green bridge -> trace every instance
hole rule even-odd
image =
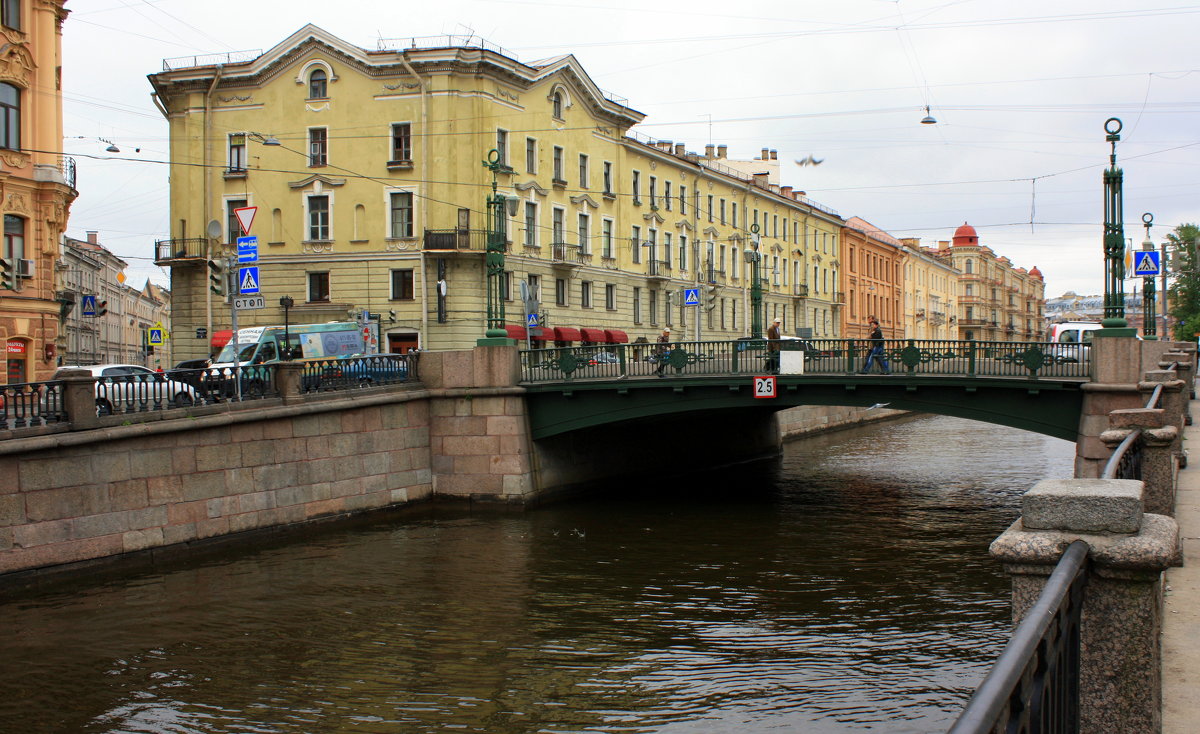
[[[765,340],[744,339],[736,341],[674,341],[666,351],[659,344],[625,344],[521,351],[521,385],[526,388],[531,434],[535,440],[607,424],[684,419],[692,412],[710,422],[726,411],[769,413],[786,408],[809,405],[870,406],[883,404],[892,409],[949,415],[1014,427],[1073,441],[1077,439],[1084,398],[1083,385],[1090,381],[1090,348],[1070,344],[916,340],[887,340],[884,354],[891,374],[861,374],[871,344],[863,339],[780,340],[778,352]]]

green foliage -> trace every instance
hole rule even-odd
[[[1200,227],[1190,223],[1181,225],[1167,235],[1167,251],[1171,260],[1168,304],[1172,327],[1172,337],[1177,340],[1194,340],[1200,332],[1200,261],[1197,256],[1196,246],[1200,236]]]

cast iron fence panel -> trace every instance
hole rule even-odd
[[[300,388],[303,393],[336,391],[395,384],[417,379],[416,375],[417,355],[411,352],[407,354],[383,354],[358,357],[309,360],[304,363]]]
[[[165,374],[160,373],[152,375],[138,374],[99,376],[95,378],[96,407],[98,415],[128,414],[158,411],[191,406],[199,402],[199,396],[191,386],[169,378]]]
[[[977,689],[948,734],[1073,734],[1079,730],[1080,619],[1087,579],[1087,559],[1089,547],[1084,541],[1076,540],[1068,546],[1035,602],[1016,629],[994,666]]]
[[[0,384],[0,429],[15,429],[46,425],[68,420],[63,401],[63,383],[59,380],[45,382]]]
[[[660,362],[667,363],[661,372],[667,376],[738,374],[761,374],[772,370],[774,351],[804,351],[804,375],[852,375],[861,369],[874,343],[864,339],[787,339],[776,342],[745,338],[733,341],[674,341],[665,349],[657,343],[608,344],[522,351],[522,382],[532,383],[594,378],[636,378],[657,376]],[[884,341],[884,356],[893,372],[909,375],[988,377],[1089,379],[1090,365],[1086,356],[1051,343],[1021,343],[906,339]]]

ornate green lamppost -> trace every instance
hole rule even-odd
[[[1111,144],[1110,165],[1104,172],[1103,177],[1105,193],[1104,213],[1105,290],[1103,326],[1105,330],[1120,329],[1121,333],[1108,332],[1108,336],[1135,336],[1134,330],[1129,328],[1124,312],[1124,283],[1125,271],[1124,260],[1123,207],[1122,190],[1123,172],[1116,164],[1115,144],[1120,140],[1121,121],[1114,117],[1105,121],[1106,140]]]
[[[1144,276],[1143,295],[1143,337],[1147,340],[1157,340],[1156,327],[1157,316],[1156,309],[1155,276]],[[1155,247],[1150,235],[1153,219],[1153,214],[1148,212],[1143,214],[1142,218],[1146,231],[1146,237],[1142,246],[1142,252],[1155,252]],[[1137,269],[1135,264],[1135,274]]]
[[[493,149],[488,154],[488,160],[482,164],[492,172],[492,192],[487,200],[488,224],[485,257],[486,281],[486,329],[484,338],[477,340],[477,346],[508,345],[515,342],[507,338],[505,327],[504,301],[502,292],[505,266],[507,210],[510,199],[498,193],[496,175],[508,167],[501,161],[499,150]]]
[[[751,337],[760,340],[763,336],[763,298],[760,266],[762,259],[762,254],[760,250],[761,242],[758,224],[753,224],[751,228],[751,250],[745,253],[747,263],[751,270]]]

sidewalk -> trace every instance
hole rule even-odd
[[[1162,636],[1163,660],[1162,670],[1163,712],[1163,734],[1194,734],[1200,731],[1200,703],[1196,700],[1200,689],[1200,424],[1184,427],[1184,448],[1189,450],[1189,466],[1180,472],[1175,517],[1179,523],[1185,566],[1166,570],[1165,611]]]

